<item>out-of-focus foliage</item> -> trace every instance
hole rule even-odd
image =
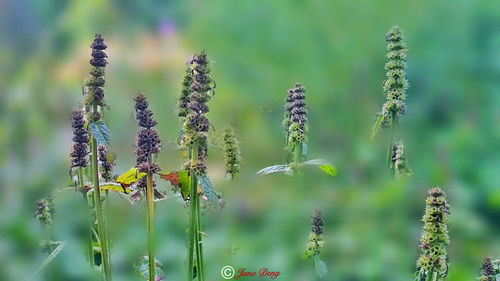
[[[224,214],[207,212],[204,217],[206,277],[216,281],[225,265],[257,271],[262,267],[281,272],[279,280],[308,280],[311,266],[300,258],[309,234],[309,214],[321,207],[326,221],[322,259],[328,267],[328,280],[410,280],[415,270],[427,189],[438,185],[447,193],[450,206],[449,280],[472,280],[480,275],[481,261],[489,254],[497,257],[500,252],[500,109],[500,5],[498,1],[432,0],[410,1],[264,1],[192,1],[45,1],[0,1],[0,174],[0,280],[27,280],[44,258],[40,245],[44,235],[32,216],[37,199],[49,195],[54,189],[68,186],[71,139],[70,112],[82,103],[82,82],[88,75],[91,43],[95,33],[102,33],[108,45],[109,64],[106,71],[106,102],[111,108],[103,114],[111,135],[110,151],[117,153],[115,173],[121,174],[135,165],[133,147],[136,131],[132,98],[140,91],[147,93],[164,147],[157,160],[165,173],[183,165],[177,145],[179,125],[175,108],[187,62],[192,53],[207,50],[218,92],[211,101],[208,116],[214,127],[207,171],[217,192],[221,192],[226,204]],[[394,181],[385,168],[387,135],[381,132],[373,142],[368,139],[383,97],[382,84],[385,78],[385,35],[393,24],[404,29],[408,52],[407,113],[402,127],[411,176]],[[306,86],[309,113],[308,154],[329,160],[339,171],[333,178],[316,169],[304,169],[303,174],[291,177],[281,174],[258,177],[254,172],[263,167],[284,162],[282,119],[287,88],[297,81]],[[42,273],[44,280],[99,280],[86,263],[84,251],[86,213],[80,192],[61,192],[54,202],[56,210],[51,228],[53,240],[65,241],[67,245]],[[109,216],[114,276],[116,280],[137,280],[133,265],[136,258],[145,254],[147,239],[145,204],[132,205],[119,194],[110,193]],[[169,192],[169,198],[156,204],[156,258],[161,262],[168,281],[185,278],[187,210],[181,198]],[[241,139],[242,163],[239,179],[231,182],[225,181],[222,141],[223,128],[233,126]],[[166,181],[158,181],[159,188],[167,189]]]

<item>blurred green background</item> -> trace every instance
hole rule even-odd
[[[118,154],[116,173],[122,173],[135,164],[133,146],[137,127],[133,113],[133,96],[140,90],[148,95],[165,148],[158,157],[164,170],[175,170],[183,163],[175,144],[179,128],[175,105],[186,64],[193,53],[205,49],[211,61],[218,94],[211,100],[209,117],[215,128],[210,135],[215,145],[210,148],[209,173],[217,190],[223,194],[227,206],[222,214],[208,213],[203,217],[208,280],[221,280],[220,269],[225,265],[256,271],[263,267],[282,272],[278,280],[295,281],[311,280],[310,263],[301,259],[310,230],[310,217],[316,208],[323,208],[326,219],[326,246],[322,255],[329,268],[328,280],[413,280],[427,189],[438,185],[446,191],[452,210],[450,221],[449,280],[474,280],[485,255],[500,256],[500,5],[498,1],[435,0],[405,1],[329,1],[315,0],[193,1],[52,1],[0,0],[0,159],[1,163],[0,224],[0,280],[27,280],[44,258],[39,248],[44,235],[33,217],[35,201],[68,184],[69,153],[71,144],[70,112],[82,104],[81,86],[89,71],[90,43],[96,33],[102,33],[109,47],[105,91],[110,110],[104,113],[112,135],[111,149]],[[408,46],[408,112],[404,126],[408,162],[414,175],[396,182],[385,169],[386,138],[383,133],[374,141],[368,140],[371,127],[384,100],[381,84],[385,78],[385,34],[395,23],[403,28]],[[285,91],[298,81],[305,83],[310,119],[309,158],[326,158],[338,168],[338,177],[329,177],[316,170],[305,170],[302,176],[272,175],[258,178],[254,172],[268,165],[284,162],[282,122]],[[55,239],[68,242],[63,252],[45,269],[39,280],[95,280],[86,262],[81,241],[85,223],[85,209],[77,192],[66,192],[56,200],[56,217],[52,230]],[[131,205],[120,194],[111,194],[110,205],[113,268],[115,280],[139,280],[131,264],[147,251],[145,204]],[[157,257],[163,264],[168,280],[185,280],[187,209],[178,197],[172,194],[156,206]],[[240,136],[244,162],[240,179],[233,182],[224,181],[223,153],[217,149],[223,129],[232,125]]]

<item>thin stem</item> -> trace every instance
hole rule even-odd
[[[312,271],[314,280],[317,280],[318,279],[315,268],[316,267],[315,262],[314,256],[313,255],[312,264]]]
[[[294,154],[294,165],[297,166],[300,161],[300,155],[301,145],[302,144],[298,143],[295,145]]]
[[[190,202],[189,225],[189,229],[188,252],[188,281],[192,281],[194,278],[194,253],[195,247],[197,226],[196,215],[196,201],[198,197],[197,190],[197,180],[192,169],[189,173],[190,195]],[[189,150],[189,159],[191,163],[198,157],[198,147],[196,146]]]
[[[78,174],[80,186],[83,196],[83,198],[88,209],[89,219],[88,239],[87,243],[88,251],[88,258],[90,266],[93,267],[95,262],[94,259],[93,245],[92,232],[92,219],[91,208],[88,203],[88,199],[86,193],[87,192],[84,192],[83,171],[82,167],[78,167]]]
[[[147,176],[147,190],[146,190],[148,210],[148,222],[149,244],[149,281],[155,281],[155,270],[154,247],[154,211],[153,188],[153,175],[148,173]]]
[[[395,142],[396,130],[396,120],[395,115],[393,112],[391,115],[391,130],[390,145],[388,151],[388,155],[387,159],[388,161],[387,163],[389,168],[394,170],[394,173],[396,173],[395,171],[395,167],[393,167],[392,159],[393,155],[393,150]]]
[[[106,236],[101,200],[99,182],[98,174],[97,155],[97,143],[94,137],[92,135],[91,139],[92,157],[92,171],[94,191],[94,197],[98,227],[98,229],[101,245],[101,251],[104,271],[105,279],[107,281],[111,281],[111,269],[109,260],[108,255],[107,240]],[[97,110],[97,106],[94,106],[94,112],[98,111]]]
[[[109,192],[110,191],[106,190],[104,205],[104,223],[106,236],[107,240],[106,242],[107,244],[107,248],[110,249],[111,247],[110,237],[109,232],[109,223],[108,225],[109,219],[109,210],[108,206],[109,202],[108,198]],[[108,256],[108,263],[111,264],[111,258],[109,253]]]
[[[196,240],[197,264],[198,276],[199,276],[198,280],[203,281],[204,281],[204,270],[203,257],[202,236],[201,215],[200,201],[200,197],[197,194],[196,203],[196,217],[197,225],[196,224],[197,231],[196,229],[197,236],[196,234],[197,242]]]

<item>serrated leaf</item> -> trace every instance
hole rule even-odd
[[[289,175],[293,174],[293,170],[291,169],[289,165],[281,164],[279,165],[275,165],[264,168],[258,171],[257,174],[263,175],[268,174],[280,172],[284,172],[285,174]]]
[[[221,207],[219,203],[219,199],[216,193],[208,176],[198,176],[198,181],[201,187],[204,192],[204,194],[207,198],[207,200],[212,208],[216,210],[221,210]]]
[[[96,122],[90,122],[89,124],[89,128],[92,134],[92,135],[97,142],[98,144],[102,144],[108,146],[109,146],[110,142],[110,135],[109,130],[105,122],[101,120],[100,120]]]
[[[332,176],[335,176],[337,173],[337,171],[335,167],[326,160],[324,159],[312,159],[314,160],[309,160],[302,163],[302,165],[314,165],[318,167],[326,173]]]
[[[147,256],[140,256],[136,261],[134,265],[134,267],[138,275],[142,278],[146,280],[149,280],[149,257]],[[160,268],[163,266],[155,257],[155,279],[156,281],[160,281],[164,279],[165,275],[162,269]]]
[[[318,277],[321,278],[325,277],[328,271],[327,268],[326,264],[317,256],[314,256],[314,263],[315,271]]]
[[[117,182],[123,186],[127,187],[138,181],[138,180],[147,175],[147,173],[145,173],[139,172],[137,168],[132,168],[118,177]]]
[[[120,192],[127,194],[129,194],[132,190],[129,186],[125,186],[120,184],[114,183],[105,183],[100,185],[100,189],[103,190],[110,190]]]
[[[379,115],[372,129],[372,133],[371,134],[370,139],[374,139],[376,135],[380,129],[384,118],[383,114],[379,114]]]
[[[181,194],[184,200],[187,200],[190,194],[189,181],[189,175],[188,171],[182,170],[184,171],[176,171],[169,173],[159,173],[160,177],[168,181],[174,186],[179,188],[181,192]]]

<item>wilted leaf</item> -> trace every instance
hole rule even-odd
[[[167,191],[163,192],[158,191],[155,187],[154,192],[154,201],[156,202],[160,201],[164,199],[166,199],[166,192]]]
[[[383,114],[379,114],[379,115],[372,129],[372,133],[371,134],[370,139],[373,139],[376,135],[381,127],[384,118]]]
[[[312,159],[314,160],[309,160],[302,163],[302,165],[313,165],[318,167],[329,175],[334,176],[337,174],[337,171],[335,167],[327,161],[324,159]]]
[[[149,257],[147,256],[142,256],[137,259],[135,264],[134,265],[136,271],[138,275],[142,278],[146,280],[149,280]],[[155,280],[158,281],[163,280],[165,277],[164,273],[161,268],[163,266],[155,257]]]
[[[105,183],[100,185],[100,189],[103,190],[110,190],[120,192],[127,194],[128,194],[132,191],[130,187],[119,184],[113,183]]]
[[[166,180],[170,182],[171,184],[172,185],[179,188],[181,192],[181,194],[184,200],[187,200],[190,194],[189,179],[189,175],[188,171],[182,170],[184,171],[176,171],[169,173],[161,173],[159,174],[161,178]]]
[[[257,172],[257,174],[263,174],[261,175],[275,173],[279,172],[283,172],[288,175],[289,175],[293,174],[293,170],[287,165],[282,164],[280,165],[276,165],[267,167],[262,169]]]
[[[219,204],[219,199],[216,193],[208,176],[199,176],[198,179],[199,183],[203,190],[209,204],[213,209],[217,210],[221,210],[221,206]]]
[[[142,198],[143,197],[141,192],[140,190],[136,190],[131,193],[130,194],[129,200],[132,205],[133,205],[140,201]]]
[[[138,169],[136,168],[132,168],[123,174],[118,177],[117,182],[120,184],[125,187],[129,187],[132,184],[136,182],[143,177],[147,175],[147,173],[138,172]]]
[[[315,271],[318,277],[321,278],[325,277],[328,271],[327,272],[327,267],[325,263],[317,256],[314,256],[314,263]]]
[[[103,144],[107,146],[109,146],[110,142],[110,135],[109,130],[105,122],[101,120],[100,120],[96,122],[90,122],[89,124],[89,128],[92,134],[92,135],[97,142],[99,144]]]

